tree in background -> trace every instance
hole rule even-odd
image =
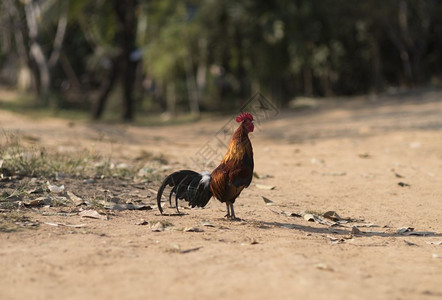
[[[407,88],[440,83],[442,58],[442,2],[434,0],[413,0],[365,1],[358,2],[327,0],[318,1],[298,0],[253,1],[213,0],[151,0],[147,1],[89,0],[5,0],[0,3],[0,70],[17,76],[1,76],[13,84],[26,82],[26,74],[31,74],[34,90],[42,105],[49,105],[49,94],[59,100],[56,104],[61,107],[79,106],[90,109],[95,120],[102,116],[109,98],[118,91],[122,91],[121,109],[123,120],[132,120],[136,111],[160,112],[165,110],[172,114],[182,111],[189,112],[197,116],[204,110],[227,110],[235,108],[254,92],[260,91],[283,105],[298,95],[309,97],[358,94],[370,92],[380,93],[390,87],[403,87]]]
[[[18,76],[24,76],[23,73],[28,73],[27,69],[29,68],[35,90],[39,97],[45,105],[49,104],[49,96],[51,88],[53,70],[58,62],[66,30],[67,22],[67,13],[69,5],[69,0],[55,1],[35,1],[31,0],[23,1],[4,0],[3,7],[10,19],[11,25],[7,28],[14,28],[14,39],[20,63],[19,64],[20,71]],[[42,41],[48,38],[47,34],[51,35],[49,39],[52,45],[49,49],[43,49]],[[55,32],[51,32],[54,27],[54,22],[43,22],[44,18],[48,18],[52,21],[56,21]]]
[[[136,0],[130,0],[124,1],[114,0],[113,7],[116,18],[115,38],[114,38],[117,49],[117,55],[110,61],[111,65],[111,70],[105,84],[93,110],[93,118],[98,119],[102,116],[106,101],[118,77],[121,78],[123,90],[123,121],[132,121],[134,116],[134,99],[133,92],[135,84],[137,63],[139,59],[137,56],[136,39],[137,18],[136,15],[138,5]]]

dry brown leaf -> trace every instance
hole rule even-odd
[[[58,194],[58,193],[62,193],[65,189],[64,185],[59,186],[55,185],[51,185],[48,180],[47,185],[50,192]]]
[[[165,227],[163,223],[159,222],[155,223],[155,224],[151,226],[151,230],[154,232],[161,232],[165,230]]]
[[[334,211],[328,211],[323,214],[323,217],[329,219],[333,221],[339,221],[343,219]]]
[[[259,189],[267,190],[271,190],[275,189],[275,186],[267,185],[259,184],[254,185]]]
[[[361,153],[357,155],[361,158],[371,158],[371,155],[370,154],[366,152],[367,153]]]
[[[79,228],[86,227],[86,224],[70,224],[58,223],[46,222],[42,222],[47,225],[56,227],[61,226],[75,228]]]
[[[302,217],[302,215],[298,213],[292,212],[287,212],[283,211],[280,213],[288,217]]]
[[[148,188],[148,191],[154,194],[155,195],[157,195],[157,191],[152,189]]]
[[[44,203],[50,201],[50,199],[46,197],[40,197],[23,203],[25,206],[30,207],[36,207],[42,205],[46,204]]]
[[[187,227],[182,231],[187,232],[202,232],[205,231],[197,227]]]
[[[400,228],[397,230],[397,234],[409,236],[411,235],[420,236],[425,236],[434,234],[434,232],[422,231],[414,231],[414,228],[410,227],[402,227],[404,228]]]
[[[81,198],[77,196],[72,192],[68,191],[67,194],[69,198],[75,205],[75,206],[79,206],[83,204],[85,204],[84,200]]]
[[[315,220],[315,216],[312,214],[304,214],[303,218],[307,221],[314,222]]]
[[[353,226],[351,232],[353,234],[361,234],[361,231],[357,228],[359,227]]]
[[[408,246],[418,246],[418,245],[412,242],[404,240],[404,243]]]
[[[117,204],[109,202],[105,206],[106,209],[113,210],[121,211],[126,210],[152,210],[152,206],[143,204],[139,205],[137,204],[127,203],[123,203]]]
[[[210,227],[215,227],[215,225],[209,221],[207,220],[203,220],[199,223],[203,226]]]
[[[328,265],[324,263],[319,263],[315,265],[316,268],[320,270],[328,271],[332,272],[335,270]]]
[[[267,205],[274,205],[274,202],[271,200],[263,196],[261,196],[266,204]]]
[[[141,220],[134,225],[148,225],[149,223],[149,222],[143,219],[139,219]]]
[[[108,220],[108,219],[107,215],[102,215],[97,212],[98,211],[92,210],[84,210],[79,213],[79,215],[80,217],[85,218],[99,219],[104,220]]]
[[[414,231],[414,228],[410,227],[401,227],[403,228],[399,228],[397,231],[397,234],[404,234],[406,232],[410,232]]]
[[[442,245],[442,241],[427,241],[426,243],[428,244],[435,245]]]

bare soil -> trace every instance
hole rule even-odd
[[[225,124],[227,117],[176,126],[144,127],[75,122],[56,119],[32,119],[0,110],[0,128],[7,132],[16,131],[33,143],[58,152],[71,153],[85,149],[110,158],[115,164],[135,165],[146,153],[157,158],[150,166],[154,172],[150,179],[131,179],[126,177],[78,178],[38,178],[28,184],[41,185],[47,180],[88,201],[89,205],[43,205],[34,207],[21,204],[15,209],[2,208],[3,217],[17,218],[17,229],[0,231],[0,299],[335,299],[442,299],[442,91],[424,91],[413,93],[338,101],[333,100],[321,101],[319,108],[282,112],[278,118],[263,122],[252,136],[257,176],[235,203],[236,214],[242,221],[224,220],[225,206],[213,199],[204,209],[180,209],[185,215],[177,216],[167,204],[164,209],[172,215],[160,215],[154,201],[160,179],[172,171],[192,167],[192,159],[201,148]],[[103,199],[108,202],[145,205],[144,210],[110,209],[99,204]],[[30,178],[18,178],[0,182],[2,189],[9,190]],[[105,217],[98,219],[80,217],[81,210],[94,209]],[[326,219],[323,213],[335,211],[342,219]],[[268,206],[263,196],[272,201]]]

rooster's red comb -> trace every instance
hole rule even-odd
[[[246,120],[253,121],[253,116],[251,114],[247,112],[244,112],[242,113],[236,117],[236,121],[239,123]]]

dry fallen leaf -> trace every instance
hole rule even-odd
[[[27,191],[26,192],[26,193],[31,194],[40,194],[44,192],[44,190],[40,187],[36,187],[31,189]]]
[[[345,239],[340,237],[339,238],[337,237],[331,236],[329,235],[325,236],[329,239],[330,239],[331,244],[333,244],[344,243],[345,241]]]
[[[259,175],[257,172],[253,172],[253,177],[258,178],[256,179],[260,179],[273,178],[273,176],[268,174]]]
[[[148,188],[148,191],[155,195],[157,195],[157,191],[152,189]]]
[[[412,242],[404,240],[404,243],[409,246],[418,246],[418,245]]]
[[[428,244],[435,245],[442,245],[442,241],[427,241],[426,243]]]
[[[187,232],[202,232],[205,231],[197,227],[187,227],[182,231]]]
[[[315,222],[315,218],[313,214],[304,214],[303,218],[307,221],[313,222],[314,220]]]
[[[261,196],[266,204],[267,205],[274,205],[274,202],[271,200],[263,196]]]
[[[181,245],[175,244],[171,244],[171,248],[165,250],[168,252],[175,253],[177,253],[184,254],[192,252],[197,251],[203,247],[189,248],[191,249],[182,250],[180,246]]]
[[[267,190],[271,190],[275,189],[275,186],[274,186],[259,184],[254,185],[259,189]]]
[[[368,228],[379,227],[381,226],[372,223],[369,223],[365,224],[358,224],[358,227],[366,227]]]
[[[111,210],[123,211],[124,210],[152,210],[152,206],[143,204],[139,205],[138,204],[126,203],[115,204],[111,202],[107,202],[109,203],[105,204],[105,208]]]
[[[79,213],[79,215],[80,217],[85,218],[99,219],[104,220],[108,220],[108,219],[107,215],[102,215],[97,212],[98,211],[92,210],[84,210]]]
[[[395,175],[396,178],[404,178],[404,176],[398,173],[397,173],[395,169],[391,169],[391,170]]]
[[[203,220],[199,223],[203,226],[210,227],[215,227],[215,225],[209,221],[207,220]]]
[[[293,212],[289,212],[283,211],[280,213],[288,217],[302,217],[302,215],[298,213]]]
[[[330,271],[332,272],[335,270],[326,264],[324,263],[319,263],[315,265],[316,268],[320,270]]]
[[[45,197],[40,197],[26,202],[23,203],[23,204],[28,207],[36,207],[42,205],[43,205],[50,199]]]
[[[361,231],[357,228],[359,227],[353,226],[351,232],[353,234],[361,234]]]
[[[70,224],[58,223],[46,222],[42,222],[47,225],[56,227],[60,226],[76,228],[81,228],[86,226],[86,224]]]
[[[159,222],[155,223],[155,224],[151,226],[151,230],[154,232],[161,232],[165,230],[165,227],[163,223]]]
[[[137,225],[148,225],[149,223],[149,222],[143,219],[140,219],[140,221],[134,224]]]
[[[404,228],[400,228],[397,230],[397,234],[409,236],[411,235],[420,236],[425,236],[434,234],[434,232],[422,231],[414,231],[414,228],[410,227],[402,227]]]
[[[47,185],[50,192],[58,194],[58,193],[62,193],[63,192],[65,188],[64,185],[59,186],[55,185],[51,185],[48,180]]]
[[[346,172],[325,172],[321,174],[324,176],[345,176],[346,174]]]
[[[73,193],[69,191],[68,190],[67,194],[69,198],[75,205],[75,206],[79,206],[83,204],[85,204],[84,200],[81,198],[77,196]]]
[[[334,211],[328,211],[323,214],[324,219],[325,218],[327,218],[333,221],[339,221],[343,219]]]
[[[409,232],[414,231],[414,228],[410,227],[401,227],[403,228],[399,228],[397,231],[398,234],[402,234],[406,232]]]

